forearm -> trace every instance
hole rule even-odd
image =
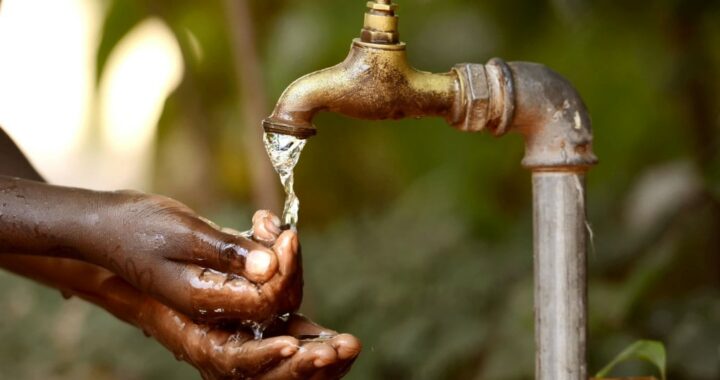
[[[97,258],[88,257],[90,251],[99,249],[91,242],[102,242],[102,239],[89,239],[93,237],[99,237],[101,223],[106,211],[99,206],[101,198],[106,197],[108,193],[101,193],[88,190],[56,186],[12,177],[0,176],[0,254],[25,254],[72,258],[76,258],[98,263]]]
[[[51,287],[59,289],[63,294],[77,296],[97,305],[103,308],[118,318],[133,325],[139,326],[138,318],[147,297],[135,289],[120,278],[109,271],[95,265],[85,263],[76,260],[34,256],[8,254],[0,256],[0,267]]]
[[[0,267],[59,290],[65,295],[77,296],[104,309],[119,319],[143,330],[145,334],[151,336],[173,353],[177,357],[182,357],[196,365],[193,359],[215,354],[211,351],[202,349],[208,331],[207,327],[195,324],[186,316],[166,306],[136,289],[118,276],[103,268],[75,260],[11,254],[0,256]],[[230,333],[222,332],[224,343]]]

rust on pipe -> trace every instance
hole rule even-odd
[[[263,123],[266,132],[283,133],[306,139],[317,132],[312,120],[319,111],[333,112],[360,119],[375,120],[431,116],[442,117],[452,126],[463,131],[489,131],[497,137],[513,130],[525,136],[525,154],[522,164],[533,172],[536,335],[536,380],[572,380],[587,379],[586,352],[586,335],[587,307],[585,194],[584,173],[598,161],[592,150],[592,129],[588,112],[581,98],[569,81],[543,65],[524,62],[505,62],[496,58],[485,64],[459,64],[447,73],[433,74],[417,70],[407,63],[404,43],[397,41],[397,21],[392,3],[369,2],[361,38],[354,40],[349,56],[338,65],[306,75],[291,84],[280,97],[273,112]]]

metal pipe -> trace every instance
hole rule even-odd
[[[536,380],[587,380],[586,349],[587,298],[586,283],[586,225],[584,187],[584,172],[553,172],[537,171],[532,174],[533,194],[535,289]]]
[[[430,74],[413,69],[406,61],[405,44],[398,41],[397,18],[394,14],[395,5],[369,1],[361,40],[355,40],[349,57],[339,65],[307,75],[289,86],[279,100],[273,112],[263,123],[266,132],[283,133],[305,138],[317,133],[312,121],[317,112],[328,111],[364,119],[380,119],[431,116],[442,116],[455,128],[465,131],[480,131],[486,129],[497,136],[514,130],[524,136],[526,149],[522,164],[533,172],[536,339],[536,378],[542,380],[586,380],[586,232],[584,186],[584,173],[598,161],[592,150],[592,130],[588,112],[579,94],[566,79],[543,65],[524,62],[506,62],[494,58],[486,64],[460,64],[445,74]]]
[[[532,170],[534,231],[536,380],[587,380],[586,350],[587,346],[587,279],[586,275],[587,231],[585,200],[585,172],[598,161],[592,151],[592,130],[588,112],[579,94],[566,79],[543,65],[520,62],[509,64],[515,96],[514,115],[511,128],[525,135],[526,149],[522,164]]]

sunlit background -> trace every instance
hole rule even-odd
[[[669,379],[720,380],[720,2],[712,0],[659,0],[636,2],[617,0],[400,0],[401,38],[407,43],[410,61],[420,69],[439,72],[461,62],[485,62],[493,56],[544,63],[568,77],[587,101],[596,134],[595,149],[602,162],[588,176],[588,207],[594,238],[589,260],[590,326],[590,371],[596,371],[636,339],[657,339],[667,346]],[[223,225],[244,229],[254,209],[267,207],[279,212],[279,186],[262,150],[259,125],[285,87],[300,75],[341,62],[361,26],[365,1],[309,0],[3,0],[0,5],[0,123],[51,183],[102,189],[134,188],[173,196]],[[316,120],[320,132],[308,144],[297,168],[296,189],[301,199],[300,228],[306,272],[306,294],[303,311],[327,326],[356,334],[366,347],[348,379],[531,379],[534,370],[530,191],[529,174],[518,166],[523,150],[520,136],[494,137],[456,132],[437,119],[369,123],[322,113]],[[0,280],[0,379],[196,379],[198,373],[139,332],[94,307],[3,272]],[[654,369],[641,361],[620,365],[617,374],[652,375]]]
[[[95,58],[103,13],[107,11],[104,2],[93,0],[54,1],[32,0],[5,0],[0,9],[0,81],[0,123],[32,159],[38,168],[50,181],[58,184],[106,189],[125,188],[149,189],[153,150],[156,129],[166,98],[177,86],[182,78],[183,64],[177,41],[167,26],[158,18],[148,18],[132,28],[115,47],[97,84]]]

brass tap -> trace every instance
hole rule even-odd
[[[291,84],[280,97],[272,114],[262,122],[265,131],[289,134],[304,139],[317,133],[312,121],[315,114],[321,110],[339,113],[352,117],[371,120],[396,119],[407,117],[436,116],[444,117],[451,124],[460,123],[463,115],[460,83],[455,71],[439,74],[433,74],[417,70],[408,64],[405,43],[399,41],[398,19],[395,13],[397,5],[388,1],[379,0],[367,2],[368,8],[360,38],[353,40],[348,57],[341,64],[303,76]]]
[[[265,131],[307,138],[317,133],[312,121],[315,114],[321,111],[333,112],[360,119],[375,120],[433,116],[444,118],[451,126],[464,131],[478,131],[486,129],[499,136],[512,129],[524,134],[526,142],[526,155],[523,161],[524,165],[534,170],[564,168],[583,170],[597,161],[592,151],[592,135],[589,116],[581,99],[570,83],[558,74],[541,65],[521,62],[506,63],[496,57],[485,64],[459,64],[446,73],[433,74],[415,69],[407,62],[406,45],[399,40],[397,6],[389,0],[368,1],[360,38],[353,39],[348,57],[340,64],[305,75],[288,86],[279,99],[272,114],[262,122]]]

